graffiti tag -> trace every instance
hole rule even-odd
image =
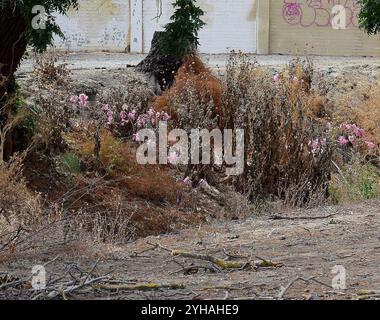
[[[282,12],[283,18],[289,25],[297,25],[305,28],[314,26],[321,27],[334,27],[338,15],[344,11],[346,16],[345,18],[346,28],[351,27],[358,28],[358,14],[360,11],[360,6],[356,0],[284,0]],[[337,8],[344,8],[344,10],[334,10]]]

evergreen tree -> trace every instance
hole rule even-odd
[[[196,0],[177,0],[172,4],[175,9],[174,14],[170,17],[171,22],[166,25],[161,43],[163,52],[178,57],[183,57],[184,55],[193,53],[199,45],[198,31],[206,24],[200,18],[204,15],[204,11],[200,7],[196,6]]]

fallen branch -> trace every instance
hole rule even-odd
[[[223,270],[228,269],[241,269],[246,267],[250,265],[249,264],[248,262],[243,262],[227,261],[223,259],[213,257],[213,256],[209,255],[193,254],[195,253],[184,252],[176,250],[173,250],[171,253],[172,256],[178,256],[186,258],[190,258],[200,260],[208,261],[214,264]]]
[[[296,282],[301,281],[307,284],[310,284],[310,282],[314,282],[327,287],[331,288],[333,287],[329,285],[322,282],[318,280],[313,276],[313,277],[306,279],[301,277],[297,277],[290,281],[288,285],[287,286],[282,288],[278,296],[278,300],[283,300],[283,298],[287,292]]]
[[[117,291],[117,290],[130,291],[145,291],[161,289],[167,289],[174,290],[185,289],[185,285],[175,283],[167,285],[161,285],[156,283],[138,284],[134,285],[130,285],[120,284],[121,285],[113,284],[109,284],[105,283],[95,286],[100,289],[101,289]]]
[[[312,220],[325,219],[330,218],[337,215],[338,214],[328,214],[330,215],[322,216],[296,216],[292,217],[279,215],[272,215],[270,218],[270,219],[275,220]]]
[[[380,290],[359,290],[357,293],[358,299],[360,300],[364,300],[372,298],[380,298]]]

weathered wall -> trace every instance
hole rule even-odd
[[[70,11],[67,17],[59,17],[57,20],[66,36],[66,40],[56,39],[56,45],[60,48],[64,48],[72,50],[102,50],[123,51],[127,48],[133,52],[149,52],[150,44],[154,31],[163,29],[173,12],[172,0],[80,0],[80,11]],[[198,5],[207,12],[204,18],[207,25],[200,33],[200,51],[208,53],[222,53],[234,49],[250,52],[256,52],[256,0],[198,0]]]
[[[286,53],[290,54],[301,53],[328,55],[380,55],[380,36],[375,36],[370,37],[358,28],[358,20],[357,16],[360,11],[359,5],[353,0],[270,0],[270,19],[269,42],[269,53]],[[345,7],[346,15],[346,29],[334,30],[331,23],[333,17],[332,10],[333,6],[341,4]]]
[[[55,41],[56,46],[70,50],[108,50],[123,51],[129,46],[130,10],[129,0],[80,0],[80,11],[69,10],[68,16],[58,16],[57,21],[65,35],[67,39],[56,38]]]
[[[353,0],[197,0],[198,5],[206,12],[204,19],[207,24],[200,33],[200,52],[209,53],[224,53],[233,49],[264,54],[271,53],[293,54],[298,53],[337,55],[373,55],[380,56],[380,36],[370,37],[358,28],[357,14],[360,8]],[[142,52],[148,52],[154,31],[163,29],[173,12],[172,0],[80,0],[80,11],[70,11],[68,17],[58,17],[58,21],[66,36],[65,40],[57,39],[56,43],[58,47],[73,50],[100,50]],[[346,7],[347,17],[347,30],[334,30],[331,25],[332,14],[331,9],[335,4],[342,4]]]

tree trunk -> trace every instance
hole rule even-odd
[[[12,7],[9,5],[3,8],[0,7],[0,88],[0,128],[3,128],[7,120],[7,115],[10,109],[4,110],[13,106],[6,106],[7,97],[15,91],[15,88],[13,80],[13,75],[17,68],[26,50],[26,41],[24,33],[27,27],[26,20],[20,12],[17,7]],[[5,143],[4,158],[6,159],[12,155],[14,142],[12,137],[14,133],[10,132],[7,137]]]
[[[172,85],[174,81],[174,76],[177,71],[182,63],[182,59],[165,54],[162,52],[160,42],[161,44],[161,37],[164,32],[160,31],[161,32],[155,32],[151,44],[151,48],[149,53],[147,57],[137,65],[136,70],[148,74],[152,78],[157,85],[157,91],[164,91]]]

